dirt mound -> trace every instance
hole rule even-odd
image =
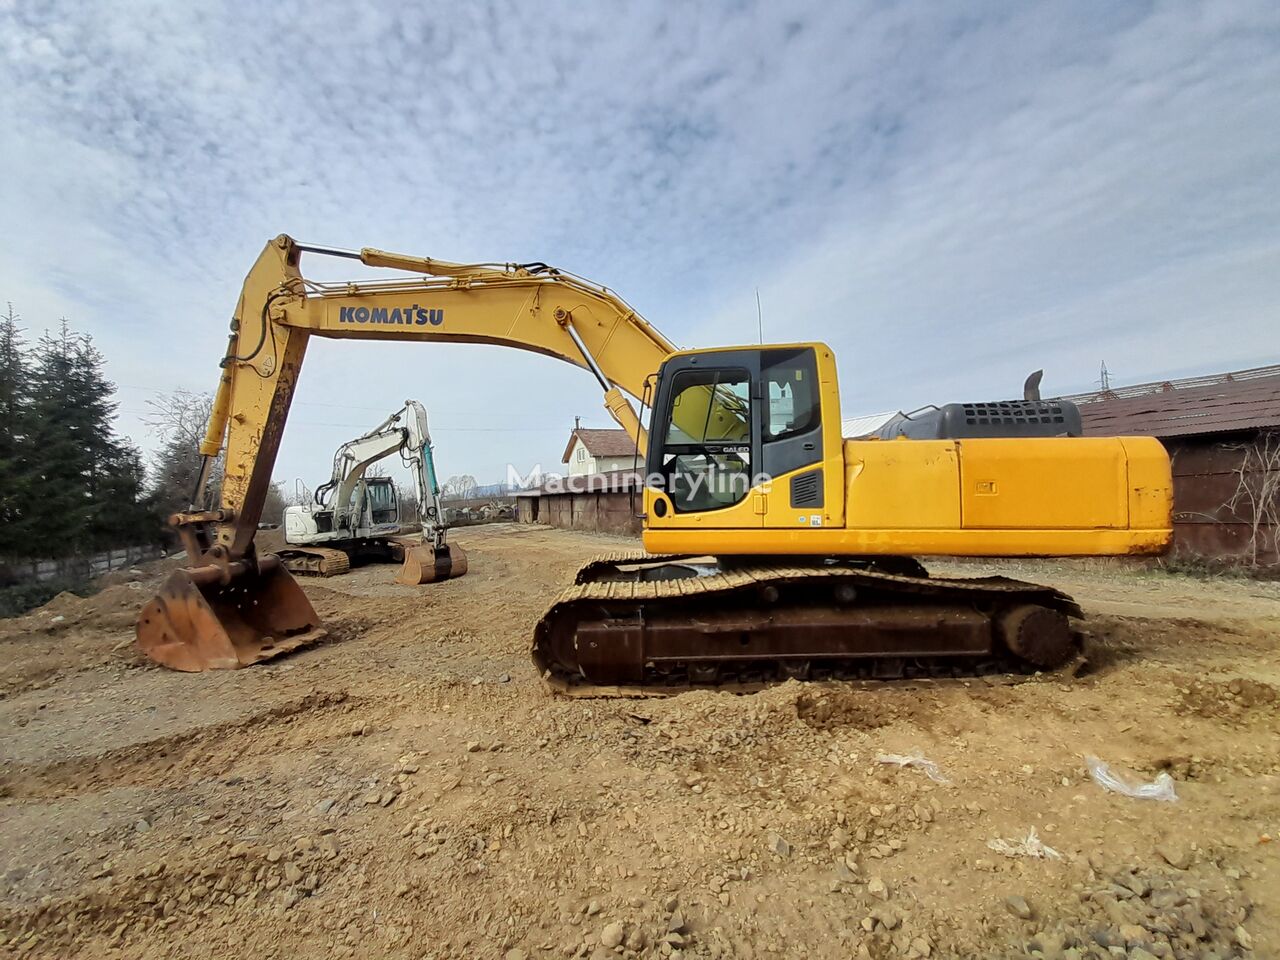
[[[78,614],[85,598],[68,591],[63,591],[56,595],[44,605],[32,612],[36,616],[43,615],[50,617],[73,615]]]
[[[815,729],[826,730],[847,726],[862,730],[874,730],[901,721],[928,723],[932,709],[929,699],[923,698],[916,702],[904,702],[899,698],[884,697],[883,684],[874,684],[869,687],[857,687],[846,684],[813,684],[807,686],[797,697],[795,705],[797,716],[804,722]]]
[[[87,597],[81,597],[65,592],[60,594],[44,606],[30,614],[28,618],[39,623],[47,623],[49,628],[64,630],[70,629],[102,631],[113,631],[132,626],[140,608],[150,597],[152,591],[148,582],[135,581],[108,587]]]
[[[1270,719],[1280,713],[1277,709],[1279,696],[1275,686],[1246,677],[1235,677],[1225,681],[1207,680],[1196,680],[1180,691],[1179,713],[1239,722],[1251,719]]]

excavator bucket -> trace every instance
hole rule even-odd
[[[229,582],[224,583],[223,570],[213,565],[175,571],[140,614],[136,624],[137,645],[151,659],[172,669],[189,672],[245,667],[319,641],[328,635],[306,595],[275,556],[264,557],[256,572],[239,563],[233,564]]]
[[[437,549],[425,543],[416,546],[406,547],[404,554],[404,564],[396,582],[414,585],[424,584],[463,576],[467,571],[467,558],[465,552],[457,545],[446,545]]]

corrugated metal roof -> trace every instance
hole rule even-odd
[[[842,419],[841,424],[842,437],[848,439],[856,439],[877,434],[880,429],[893,418],[899,414],[896,410],[874,414]]]
[[[1227,372],[1176,379],[1150,382],[1058,397],[1078,404],[1105,400],[1131,397],[1153,393],[1162,393],[1174,390],[1280,376],[1280,364]]]
[[[1118,388],[1103,393],[1085,394],[1067,398],[1079,404],[1085,435],[1106,436],[1133,434],[1171,437],[1234,432],[1280,427],[1280,365],[1212,376]]]

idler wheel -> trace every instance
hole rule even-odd
[[[1025,605],[1012,609],[999,619],[999,636],[1012,653],[1038,667],[1050,669],[1064,665],[1076,653],[1076,644],[1066,614],[1041,606]]]

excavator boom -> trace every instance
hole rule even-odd
[[[284,568],[258,561],[253,544],[283,432],[310,336],[345,339],[487,343],[508,346],[556,357],[592,372],[604,392],[605,407],[644,452],[647,440],[637,413],[623,392],[642,398],[646,380],[676,348],[609,289],[541,264],[457,264],[366,249],[358,252],[301,244],[283,235],[268,243],[246,277],[235,313],[210,420],[199,450],[204,461],[190,510],[171,518],[192,566],[176,573],[138,618],[138,642],[144,652],[168,666],[188,670],[241,665],[323,638],[324,631],[310,604]],[[368,266],[414,271],[422,276],[329,285],[304,278],[300,269],[303,252],[358,260]],[[246,615],[256,598],[268,589],[289,599],[278,606],[290,614],[268,621],[230,615],[232,609]],[[206,511],[203,500],[209,465],[226,448],[219,509]],[[420,579],[439,575],[434,559],[415,554]]]

